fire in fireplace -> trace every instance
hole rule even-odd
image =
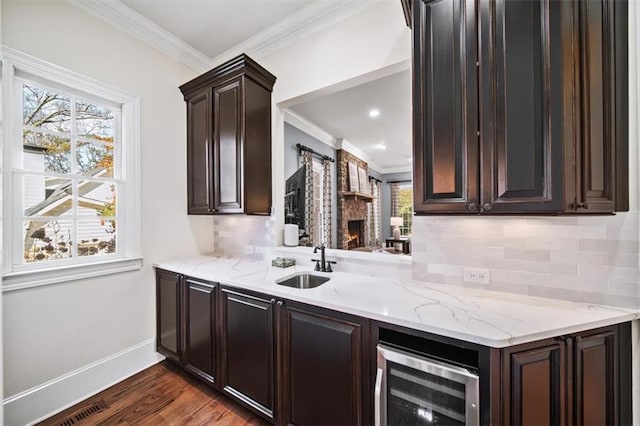
[[[364,229],[364,220],[357,220],[353,221],[348,221],[347,224],[348,230],[347,249],[352,250],[356,248],[365,246]]]

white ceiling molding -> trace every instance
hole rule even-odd
[[[333,136],[305,118],[294,112],[288,109],[284,109],[283,112],[285,122],[331,147],[331,148],[336,149],[336,140]]]
[[[244,52],[255,59],[261,58],[280,49],[293,42],[299,40],[374,4],[382,0],[361,0],[327,1],[319,0],[278,22],[214,58],[210,58],[184,41],[118,0],[66,0],[76,7],[111,24],[151,46],[195,71],[201,73]]]
[[[380,173],[384,175],[391,174],[412,172],[412,169],[411,165],[407,165],[409,166],[388,167],[383,169]]]
[[[121,2],[116,0],[107,1],[101,0],[67,0],[76,7],[111,24],[151,46],[195,71],[201,73],[210,69],[211,59],[182,40]]]
[[[378,164],[372,161],[371,157],[354,144],[345,139],[337,139],[336,148],[339,149],[343,149],[354,155],[367,163],[369,168],[373,169],[379,173],[384,174],[386,169],[382,167]]]
[[[211,65],[216,66],[242,53],[246,53],[254,59],[259,59],[277,51],[298,40],[319,31],[382,0],[352,0],[334,1],[318,0],[269,27],[212,59]]]

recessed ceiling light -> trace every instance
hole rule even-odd
[[[374,148],[380,150],[385,150],[387,149],[386,145],[385,145],[382,143],[375,145]]]
[[[374,118],[379,117],[380,115],[380,111],[376,109],[373,109],[369,111],[369,117]]]

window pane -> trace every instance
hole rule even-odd
[[[66,133],[70,133],[70,122],[71,118],[70,113],[70,98],[57,93],[30,85],[23,84],[23,125],[38,127],[46,130]]]
[[[80,173],[91,176],[107,177],[109,178],[113,177],[113,145],[106,143],[79,141],[77,147],[77,165]]]
[[[50,221],[25,221],[23,237],[24,245],[24,254],[23,258],[25,263],[29,263],[63,259],[68,258],[72,256],[71,244],[72,240],[72,221],[53,217]]]
[[[81,219],[89,219],[113,217],[116,215],[116,189],[114,184],[84,180],[80,182],[78,186],[78,217]]]
[[[26,175],[22,176],[23,188],[23,198],[25,210],[25,216],[50,216],[54,217],[67,216],[71,216],[72,212],[72,180],[41,176]]]
[[[102,255],[116,252],[116,221],[112,218],[96,218],[92,220],[82,220],[78,222],[78,245],[77,247],[79,256],[87,256]]]
[[[114,114],[112,110],[89,103],[80,101],[76,103],[76,124],[78,135],[82,137],[87,137],[109,142],[114,142],[115,126]]]
[[[23,130],[23,165],[25,169],[67,174],[71,172],[71,143],[70,139],[43,133]]]

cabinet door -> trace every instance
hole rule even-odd
[[[544,425],[557,426],[567,424],[566,394],[567,390],[566,346],[563,341],[547,340],[505,349],[503,353],[503,420],[506,425]]]
[[[617,149],[624,149],[623,138],[627,136],[617,137],[616,116],[624,115],[624,111],[618,111],[616,100],[616,65],[623,66],[626,61],[618,63],[615,39],[617,31],[614,10],[614,3],[624,3],[611,0],[588,0],[577,3],[580,60],[577,66],[579,71],[577,80],[579,85],[578,112],[581,119],[576,136],[575,154],[576,158],[576,189],[572,206],[574,211],[590,213],[599,212],[612,212],[616,210],[616,177],[618,169],[625,170],[624,179],[628,179],[626,173],[628,157],[624,156],[624,163],[617,164]]]
[[[233,396],[269,419],[274,419],[275,395],[275,363],[274,300],[261,296],[223,288],[221,294],[222,300],[221,361],[222,372],[221,377],[222,388],[225,393]]]
[[[213,151],[211,129],[211,116],[212,110],[210,89],[206,89],[187,100],[187,148],[188,214],[213,214]]]
[[[173,361],[180,362],[181,349],[180,348],[180,340],[181,336],[180,331],[181,322],[179,316],[181,299],[180,294],[181,279],[180,275],[170,272],[162,270],[156,270],[156,287],[157,351]]]
[[[563,206],[563,53],[563,25],[561,9],[563,1],[547,0],[495,0],[480,2],[480,65],[481,181],[481,209],[485,212],[558,212]]]
[[[214,142],[215,172],[215,205],[216,213],[243,213],[243,166],[242,155],[243,151],[242,94],[241,78],[238,78],[222,86],[213,88],[214,98]]]
[[[366,320],[317,309],[313,309],[286,302],[290,306],[285,306],[283,346],[284,362],[285,424],[298,425],[359,425],[371,422],[363,419],[367,391],[363,384],[363,377],[369,369],[363,361],[363,340],[367,334]]]
[[[413,7],[413,72],[414,208],[417,213],[458,212],[478,212],[478,123],[477,112],[476,19],[475,2],[463,0],[418,0]]]
[[[575,412],[576,424],[588,426],[619,424],[618,417],[618,373],[617,350],[617,334],[615,327],[591,335],[584,333],[574,338],[575,363]]]
[[[215,284],[186,278],[184,295],[185,301],[185,308],[184,319],[185,323],[184,332],[185,332],[183,358],[185,368],[204,380],[212,384],[217,384],[216,373],[216,335],[215,331],[216,317],[216,297]]]

